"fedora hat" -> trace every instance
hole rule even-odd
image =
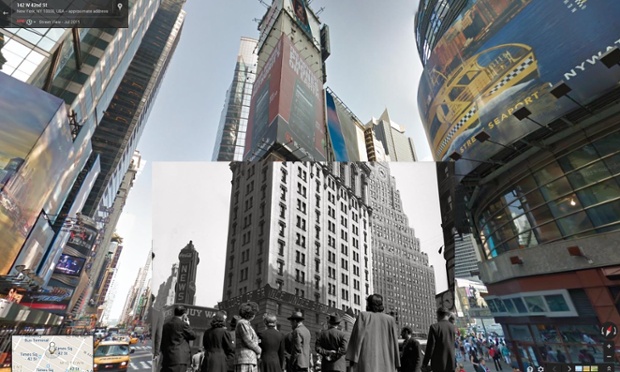
[[[340,324],[342,320],[340,316],[337,314],[332,314],[334,315],[330,315],[329,318],[328,323],[331,324]]]
[[[287,319],[290,320],[299,320],[303,321],[305,319],[302,314],[301,312],[293,312],[293,314]]]

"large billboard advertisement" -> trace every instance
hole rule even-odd
[[[277,144],[287,148],[301,160],[318,161],[325,160],[325,130],[323,122],[323,96],[322,83],[292,44],[287,36],[280,38],[262,70],[257,76],[253,90],[247,133],[244,160],[257,160],[270,148]]]
[[[620,68],[609,69],[597,60],[608,50],[620,44],[620,24],[616,21],[620,10],[620,1],[593,1],[587,2],[571,0],[472,0],[435,47],[423,73],[418,94],[418,103],[435,161],[447,160],[454,151],[464,158],[486,160],[503,148],[497,144],[476,142],[475,135],[484,130],[493,142],[509,145],[540,127],[528,119],[520,121],[512,114],[524,106],[533,114],[529,117],[539,123],[548,123],[577,108],[577,104],[564,97],[557,99],[549,93],[551,86],[563,80],[573,89],[569,96],[582,104],[586,104],[615,87],[620,77]],[[472,162],[459,161],[457,165],[457,173],[464,174]]]
[[[292,0],[293,10],[296,22],[301,29],[307,34],[310,39],[314,39],[313,38],[305,2],[305,0]]]
[[[330,141],[335,161],[340,162],[346,162],[350,160],[348,155],[340,121],[338,115],[335,103],[335,99],[329,91],[326,91],[326,108],[327,124]]]
[[[354,161],[362,161],[364,159],[360,152],[358,144],[359,142],[359,132],[361,132],[363,138],[363,132],[361,125],[336,96],[327,90],[325,94],[325,99],[327,123],[328,132],[334,156],[335,161],[341,162]]]
[[[74,292],[74,290],[70,288],[54,287],[46,287],[46,288],[36,292],[26,292],[20,303],[31,308],[50,311],[58,311],[63,314],[66,313],[67,308]]]
[[[0,72],[0,149],[0,165],[2,182],[0,186],[0,256],[4,258],[0,262],[0,275],[8,273],[51,192],[52,186],[56,181],[56,175],[60,173],[67,163],[67,154],[71,151],[72,141],[63,100],[58,98]]]

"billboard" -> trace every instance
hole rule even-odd
[[[349,157],[347,151],[341,125],[336,108],[334,98],[330,92],[326,90],[326,101],[327,127],[335,161],[340,162],[344,162],[349,161]]]
[[[292,44],[288,37],[284,35],[279,40],[254,83],[246,139],[244,160],[255,160],[276,144],[286,147],[300,159],[319,161],[325,160],[325,130],[323,120],[323,104],[322,83]]]
[[[54,287],[48,287],[40,291],[34,292],[30,291],[25,293],[20,303],[22,305],[28,306],[29,308],[52,311],[54,310],[59,311],[64,314],[71,300],[74,290],[70,288]]]
[[[188,305],[184,303],[180,303],[164,307],[163,314],[165,321],[170,320],[174,314],[174,310],[176,306],[182,306],[186,308],[188,317],[192,328],[196,329],[205,330],[211,328],[211,321],[213,317],[219,311],[218,309],[203,307]]]
[[[360,154],[360,150],[358,145],[360,141],[360,133],[363,140],[363,130],[360,124],[344,105],[339,98],[329,91],[325,92],[325,101],[328,132],[336,161],[340,162],[353,161],[360,161],[364,160]]]
[[[51,185],[55,184],[57,175],[67,166],[67,154],[71,151],[72,141],[64,105],[64,101],[32,86],[21,82],[0,72],[0,148],[0,167],[3,171],[0,189],[0,255],[4,258],[0,263],[0,275],[8,273],[51,192]]]
[[[620,77],[620,69],[608,69],[598,61],[607,50],[620,44],[620,24],[615,20],[620,12],[620,2],[614,1],[587,2],[570,0],[471,0],[466,8],[439,41],[425,67],[418,92],[418,104],[435,161],[447,160],[454,151],[464,158],[487,159],[503,148],[491,143],[478,143],[474,137],[483,130],[490,135],[492,141],[507,145],[516,141],[540,127],[529,120],[520,121],[511,114],[525,106],[532,112],[531,118],[540,123],[548,123],[577,108],[577,104],[566,98],[557,99],[549,94],[550,87],[563,80],[572,88],[571,97],[582,104],[586,104],[614,88]],[[464,174],[477,164],[459,161],[455,173]]]
[[[58,262],[54,271],[56,273],[68,275],[73,276],[79,276],[83,268],[86,261],[84,258],[63,254]]]
[[[37,268],[39,267],[45,256],[48,247],[54,236],[54,232],[49,222],[44,213],[41,213],[23,246],[16,260],[14,265],[25,265],[25,267],[30,268],[38,272]]]
[[[297,24],[308,36],[312,40],[313,38],[307,11],[306,6],[305,0],[292,0],[293,10],[295,20]]]

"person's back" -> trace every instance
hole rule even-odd
[[[427,343],[422,367],[425,368],[430,361],[430,367],[433,372],[455,371],[456,366],[454,346],[453,348],[455,338],[454,325],[448,321],[450,312],[443,308],[437,309],[437,316],[438,322],[431,325],[429,329]]]
[[[400,367],[400,357],[398,345],[398,330],[394,318],[386,314],[382,313],[383,309],[383,298],[379,295],[374,294],[367,298],[367,312],[361,312],[358,317],[354,325],[349,341],[346,355],[346,359],[350,361],[352,366],[352,371],[359,372],[374,372],[378,371],[387,372],[391,372]]]
[[[196,338],[195,334],[191,331],[184,307],[179,307],[175,309],[175,315],[171,320],[164,324],[162,332],[162,338],[160,347],[162,356],[162,371],[175,371],[191,365],[191,351],[188,341]]]
[[[203,363],[203,370],[211,372],[226,372],[228,368],[227,358],[234,356],[235,350],[229,334],[225,327],[225,321],[223,319],[218,319],[216,314],[211,325],[213,327],[206,331],[203,337],[203,346],[205,350],[205,359]]]
[[[348,341],[345,334],[337,328],[341,321],[340,317],[336,315],[332,315],[329,320],[330,328],[321,332],[316,342],[316,350],[318,354],[322,356],[322,362],[321,366],[323,371],[346,371],[346,361],[343,355],[346,353]]]
[[[258,333],[259,338],[261,341],[260,345],[262,350],[261,359],[261,371],[264,372],[281,371],[282,369],[284,357],[283,353],[284,345],[283,338],[284,340],[284,335],[274,328],[269,328]]]
[[[291,323],[292,333],[292,346],[289,363],[293,371],[302,371],[307,370],[310,366],[310,348],[311,336],[309,331],[303,323],[304,318],[302,312],[294,312],[288,319]]]

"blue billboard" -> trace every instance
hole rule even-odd
[[[335,161],[340,162],[344,162],[349,161],[345,141],[333,96],[332,96],[330,92],[326,91],[326,104],[327,124],[329,137],[330,139]]]
[[[616,87],[620,78],[620,68],[609,69],[598,60],[607,50],[620,45],[620,1],[534,0],[505,1],[489,0],[472,0],[434,48],[421,78],[418,96],[419,109],[435,161],[446,161],[454,152],[466,159],[486,160],[504,148],[492,143],[480,143],[474,137],[484,130],[493,141],[507,146],[539,128],[538,124],[526,119],[520,121],[513,114],[524,106],[532,113],[530,118],[539,123],[548,123],[579,107],[568,98],[556,98],[550,94],[551,87],[563,80],[571,87],[570,97],[585,105]],[[456,173],[465,174],[477,165],[469,162],[458,162]]]

